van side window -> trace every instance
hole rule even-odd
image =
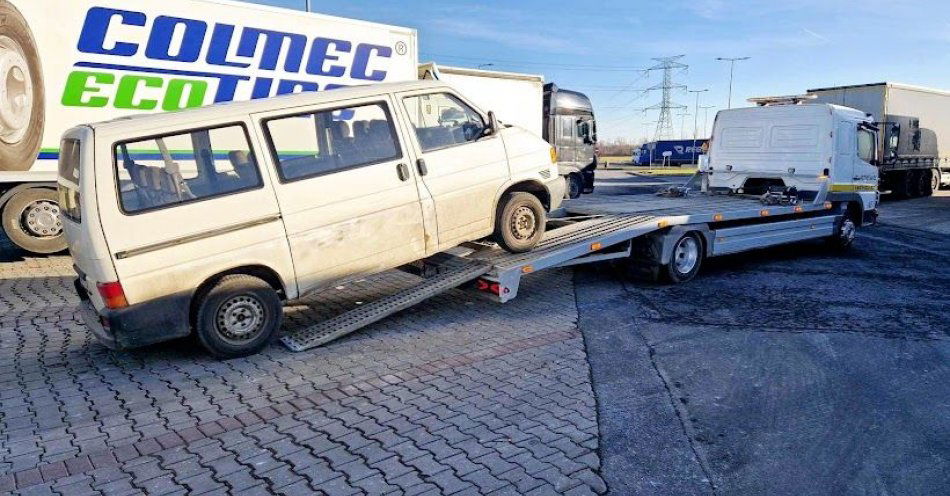
[[[264,123],[269,140],[270,148],[282,180],[290,181],[303,179],[368,165],[396,160],[402,157],[392,119],[387,107],[382,102],[344,109],[338,109],[271,119]]]
[[[203,129],[116,144],[114,152],[121,206],[126,213],[134,213],[206,199],[260,187],[263,181],[244,126],[232,125],[224,127]]]
[[[486,125],[480,114],[472,108],[454,96],[446,93],[437,93],[425,95],[409,97],[403,99],[410,119],[415,129],[422,150],[426,152],[475,141],[483,136]]]

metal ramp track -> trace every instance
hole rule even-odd
[[[471,281],[489,272],[492,268],[491,264],[471,262],[444,272],[417,285],[390,296],[371,302],[332,318],[286,334],[281,338],[281,342],[292,351],[299,352],[313,348],[345,336],[396,313],[411,307],[427,299]]]

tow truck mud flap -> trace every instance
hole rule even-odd
[[[835,233],[835,225],[837,216],[823,216],[813,218],[765,224],[761,224],[717,230],[713,232],[713,256],[717,256],[811,239],[816,239],[831,236]]]
[[[452,269],[426,280],[415,286],[395,294],[372,302],[327,320],[302,329],[293,331],[281,337],[281,342],[292,351],[298,352],[307,350],[324,344],[352,333],[362,328],[415,305],[427,299],[476,279],[489,272],[492,268],[490,264],[473,262]]]

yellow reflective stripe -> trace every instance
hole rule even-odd
[[[877,189],[876,185],[848,184],[832,184],[829,189],[829,191],[834,192],[849,192],[872,191],[876,191]]]

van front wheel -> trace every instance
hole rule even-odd
[[[512,253],[523,253],[532,250],[541,239],[545,231],[546,223],[546,216],[544,207],[538,198],[530,193],[522,192],[515,192],[505,195],[499,205],[495,221],[494,240],[504,249]]]
[[[276,291],[266,282],[256,277],[241,274],[225,276],[212,287],[201,299],[196,317],[196,334],[203,347],[213,355],[223,359],[237,358],[256,354],[273,341],[277,334],[282,321],[283,311],[280,299]]]

